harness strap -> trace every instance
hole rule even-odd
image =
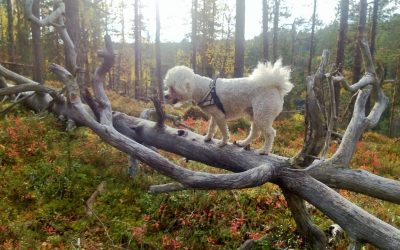
[[[201,101],[196,104],[199,106],[203,106],[216,105],[225,115],[225,110],[222,103],[219,98],[216,92],[216,85],[217,77],[210,82],[209,90],[205,96]]]

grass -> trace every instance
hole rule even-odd
[[[273,241],[259,245],[260,249],[274,249],[285,248],[302,249],[307,248],[303,240],[295,231],[295,224],[279,189],[276,185],[266,184],[258,188],[230,191],[187,191],[155,195],[147,192],[150,185],[171,182],[145,165],[139,165],[140,171],[133,179],[127,176],[127,157],[103,142],[87,128],[80,128],[72,132],[66,132],[64,126],[51,115],[39,115],[23,109],[19,109],[0,120],[0,249],[187,249],[235,249],[247,239],[256,239],[267,234]],[[376,133],[368,132],[360,143],[352,162],[352,168],[362,168],[389,178],[399,178],[400,143]],[[296,115],[289,119],[276,122],[277,135],[273,153],[289,156],[295,155],[301,147],[303,140],[303,116]],[[400,209],[396,205],[346,191],[338,191],[344,196],[373,214],[395,226],[400,228]],[[136,103],[109,93],[115,109],[137,116],[142,108],[151,106],[145,103]],[[86,215],[84,203],[102,181],[106,181],[106,191],[98,197],[93,207],[94,216],[90,217]],[[168,157],[191,169],[216,172],[220,171],[195,162],[184,162],[177,156],[163,152]],[[244,138],[249,129],[245,121],[230,125],[233,139]],[[312,210],[313,221],[325,230],[332,222],[316,210]],[[207,122],[188,118],[185,122],[201,133],[205,133]],[[344,241],[336,249],[344,249]],[[261,141],[257,141],[253,147],[258,147]]]

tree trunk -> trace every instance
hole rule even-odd
[[[8,38],[8,60],[11,62],[15,62],[16,50],[14,40],[14,25],[13,6],[13,0],[7,0],[7,20],[8,26],[7,30]]]
[[[158,93],[158,97],[161,102],[163,102],[164,98],[163,91],[162,70],[161,59],[161,52],[160,43],[161,45],[160,38],[160,24],[159,5],[159,0],[156,0],[156,45],[155,43],[156,49],[156,86]]]
[[[206,52],[209,48],[213,49],[215,38],[215,23],[217,11],[216,0],[212,0],[211,2],[212,6],[211,10],[211,14],[207,21],[208,32],[208,42],[206,46],[207,48]],[[214,53],[206,53],[206,57],[205,72],[206,76],[210,77],[210,78],[214,77],[214,73],[215,73],[212,63],[214,57]]]
[[[110,86],[112,90],[113,89],[117,92],[121,90],[121,76],[123,71],[122,70],[123,65],[122,64],[124,56],[125,48],[125,10],[126,6],[122,1],[119,6],[119,12],[121,28],[121,42],[119,50],[116,68],[115,82]],[[125,95],[129,95],[128,94],[124,85],[122,88]]]
[[[376,37],[377,29],[378,10],[379,8],[379,0],[374,0],[373,5],[372,23],[371,27],[370,38],[370,49],[372,58],[374,58],[375,50]]]
[[[292,28],[290,32],[290,34],[292,45],[290,51],[290,68],[293,69],[294,69],[295,65],[296,51],[296,38],[297,34],[296,27],[296,19],[292,24]]]
[[[313,12],[312,19],[311,33],[310,42],[309,56],[308,65],[308,70],[307,72],[309,76],[311,73],[312,64],[312,60],[314,53],[314,39],[315,28],[316,16],[316,12],[317,0],[314,0],[314,2]]]
[[[389,136],[393,137],[396,136],[396,135],[395,130],[396,132],[395,124],[396,110],[399,105],[398,99],[400,95],[400,86],[399,88],[400,81],[399,83],[400,75],[400,59],[399,57],[397,64],[396,76],[395,81],[393,84],[393,89],[391,105],[390,111],[389,126]]]
[[[274,13],[273,32],[273,42],[272,47],[273,57],[273,61],[276,61],[278,58],[278,35],[279,25],[280,7],[280,0],[274,0]]]
[[[140,29],[141,29],[140,25],[139,6],[139,0],[135,0],[134,6],[135,10],[134,15],[134,35],[135,39],[134,43],[134,52],[135,56],[134,63],[134,71],[135,79],[134,83],[135,87],[135,99],[139,99],[141,96],[141,85],[140,87],[141,77],[140,71],[141,65],[140,59],[141,42]]]
[[[269,0],[262,0],[262,7],[263,5],[262,14],[263,32],[263,57],[265,61],[269,61],[269,40],[268,33],[269,15]]]
[[[74,48],[77,54],[82,54],[78,52],[81,42],[81,31],[80,16],[79,11],[80,13],[79,2],[81,1],[75,0],[65,0],[65,25],[74,45]],[[66,56],[65,65],[68,71],[75,75],[76,71],[75,67],[83,67],[83,59],[80,55],[76,60],[76,64],[70,60]],[[82,60],[78,60],[79,57]]]
[[[198,21],[197,17],[198,13],[198,0],[193,0],[192,3],[192,32],[191,37],[192,49],[192,53],[191,58],[192,68],[194,72],[197,72],[197,25]]]
[[[362,61],[361,53],[359,44],[362,38],[362,34],[366,33],[365,32],[366,26],[367,6],[367,0],[360,0],[360,17],[358,26],[358,30],[356,42],[356,46],[353,64],[353,71],[352,82],[354,83],[358,81],[361,77]]]
[[[31,23],[32,38],[33,60],[33,68],[32,66],[33,74],[33,80],[39,83],[44,84],[43,68],[43,61],[44,63],[43,55],[43,51],[41,37],[41,27],[35,23]],[[34,5],[33,3],[32,11],[35,16],[39,18],[40,16],[40,0],[34,0]]]
[[[348,26],[349,0],[341,0],[340,5],[340,25],[338,37],[337,42],[336,67],[338,68],[339,72],[342,72],[344,64],[345,52],[346,41],[346,37]],[[335,83],[334,86],[335,99],[336,107],[337,112],[339,113],[340,101],[340,83]]]
[[[234,73],[234,77],[237,78],[243,77],[244,69],[244,60],[245,38],[245,0],[236,0],[236,17],[235,40],[235,52]]]

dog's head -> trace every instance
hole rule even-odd
[[[190,100],[192,99],[194,79],[195,74],[194,74],[193,70],[187,67],[183,66],[177,66],[172,68],[168,71],[164,80],[164,85],[168,89],[164,93],[164,97],[167,102],[174,104],[178,102]]]

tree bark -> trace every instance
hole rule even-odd
[[[159,4],[159,0],[156,0],[156,45],[155,43],[156,49],[156,87],[158,94],[158,98],[162,103],[164,99],[163,90],[162,70],[161,65],[161,50],[160,45],[161,47],[160,36],[160,25]]]
[[[304,200],[293,194],[284,188],[282,190],[285,196],[288,206],[292,212],[292,215],[297,225],[297,229],[305,238],[310,244],[312,249],[325,249],[327,243],[327,239],[324,232],[314,225],[308,212]]]
[[[314,75],[308,77],[307,86],[305,113],[305,135],[303,147],[299,154],[294,159],[295,164],[303,168],[311,164],[320,154],[323,148],[327,126],[327,122],[324,116],[324,104],[322,88],[324,79],[325,81],[326,68],[329,61],[329,52],[324,49],[322,56],[321,63],[317,71]]]
[[[82,46],[82,32],[81,28],[80,7],[80,1],[76,0],[65,0],[65,8],[66,22],[65,22],[68,33],[74,45],[74,49],[76,52],[76,62],[69,61],[71,60],[66,60],[66,68],[76,76],[79,85],[82,86],[85,84],[84,66],[85,62],[85,57]],[[71,52],[65,50],[66,55]],[[68,56],[65,57],[68,58]]]
[[[33,73],[33,80],[42,84],[44,84],[43,67],[43,61],[44,63],[43,55],[43,51],[41,37],[41,27],[35,23],[31,23],[32,39],[33,61],[33,65],[32,69]],[[32,8],[32,12],[34,16],[40,17],[40,0],[34,0]]]
[[[236,0],[236,18],[235,41],[235,52],[234,73],[234,77],[237,78],[243,77],[244,69],[244,60],[245,38],[245,0]]]
[[[338,37],[337,42],[336,64],[336,68],[341,72],[342,72],[344,64],[345,52],[346,42],[347,36],[346,36],[348,28],[348,18],[349,4],[349,0],[341,0],[340,5],[340,25]],[[336,109],[339,113],[340,101],[340,84],[335,82],[334,87]]]
[[[361,78],[362,60],[360,48],[359,44],[360,44],[362,38],[362,34],[366,33],[365,32],[366,26],[367,5],[367,0],[360,0],[360,11],[359,15],[360,15],[358,27],[358,29],[356,41],[356,47],[354,56],[353,67],[353,71],[352,82],[356,82]]]
[[[379,0],[374,0],[373,3],[373,8],[372,21],[370,35],[370,50],[372,58],[374,58],[375,51],[375,47],[377,30],[378,13],[379,5]]]
[[[308,72],[307,70],[308,75],[311,75],[312,61],[314,54],[314,41],[315,37],[314,36],[315,30],[316,14],[317,0],[314,0],[313,10],[312,21],[311,29],[310,44],[309,54],[308,67]]]
[[[192,49],[192,53],[191,58],[192,68],[195,73],[197,73],[197,29],[198,17],[197,19],[198,11],[198,0],[192,0],[192,32],[191,37]]]
[[[134,82],[135,90],[135,99],[139,99],[142,95],[141,90],[141,74],[140,70],[141,66],[141,59],[140,61],[141,55],[140,56],[141,45],[140,22],[141,22],[139,14],[139,0],[135,0],[134,5],[135,10],[134,15],[134,46],[134,72],[135,78]]]
[[[269,15],[269,0],[262,0],[262,14],[263,32],[263,57],[265,61],[269,61],[269,40],[268,33]]]
[[[7,0],[7,22],[8,26],[7,30],[8,38],[8,60],[11,62],[15,62],[16,50],[14,40],[14,25],[13,6],[13,1],[11,0]]]
[[[389,136],[393,137],[394,135],[395,137],[395,123],[396,109],[399,105],[398,99],[400,95],[400,86],[399,88],[400,81],[399,83],[400,75],[400,59],[398,59],[396,73],[396,79],[394,83],[393,84],[393,89],[391,105],[390,111],[389,126]]]
[[[292,24],[291,31],[291,48],[290,65],[292,69],[295,67],[296,48],[296,38],[297,34],[296,27],[296,20],[294,20]]]
[[[280,11],[279,6],[281,1],[279,0],[274,0],[274,21],[272,41],[272,58],[274,61],[278,60],[278,40],[279,22],[279,14],[280,16],[279,9]]]

